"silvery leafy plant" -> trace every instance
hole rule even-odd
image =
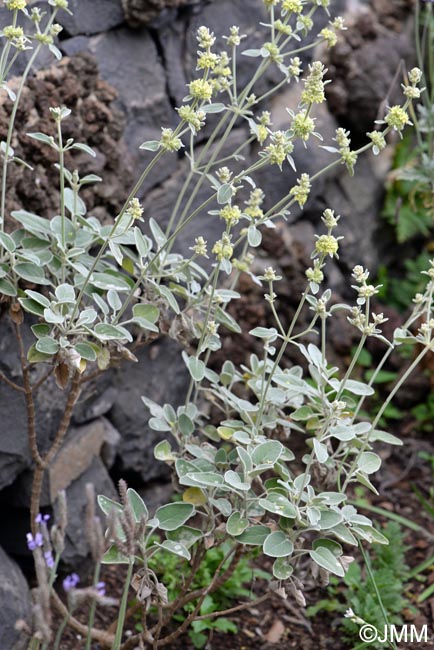
[[[275,306],[277,273],[269,266],[259,278],[252,271],[253,251],[261,244],[262,232],[284,217],[295,202],[303,209],[316,178],[337,164],[354,174],[359,154],[371,149],[375,156],[386,146],[386,137],[392,130],[400,134],[409,122],[408,107],[419,97],[421,74],[417,68],[409,71],[402,105],[390,106],[362,148],[352,150],[350,133],[338,127],[333,143],[321,146],[331,154],[329,166],[312,176],[298,169],[292,155],[295,143],[317,138],[315,108],[325,101],[326,67],[315,60],[304,71],[297,53],[318,46],[333,47],[344,24],[341,17],[332,19],[307,46],[299,43],[315,26],[313,18],[318,9],[328,11],[329,0],[263,0],[269,16],[264,28],[267,40],[254,49],[243,49],[244,36],[235,25],[224,38],[225,48],[218,51],[214,34],[204,26],[198,30],[197,76],[188,85],[175,130],[163,126],[160,139],[141,144],[150,159],[119,213],[107,225],[88,212],[81,194],[84,187],[104,179],[65,167],[65,153],[77,151],[95,156],[88,144],[64,138],[63,125],[71,111],[63,106],[51,108],[52,133],[27,133],[29,138],[54,151],[59,175],[59,213],[46,218],[21,208],[7,215],[6,198],[9,165],[24,164],[11,148],[19,102],[36,55],[46,46],[56,58],[62,57],[54,42],[61,29],[54,21],[58,10],[69,11],[67,0],[48,0],[53,9],[49,18],[36,8],[28,10],[25,0],[5,0],[12,22],[1,30],[4,46],[0,64],[0,83],[12,107],[6,142],[0,143],[3,162],[0,229],[0,293],[15,330],[22,371],[20,379],[0,375],[0,379],[25,396],[34,473],[28,546],[34,555],[37,578],[30,649],[59,648],[66,625],[80,633],[88,650],[94,640],[106,648],[168,647],[197,620],[206,597],[226,582],[244,556],[257,552],[273,559],[273,578],[263,599],[273,592],[304,605],[303,578],[310,573],[324,583],[331,573],[342,577],[353,558],[344,551],[364,541],[386,543],[384,536],[348,502],[350,486],[357,482],[376,492],[370,476],[381,467],[374,443],[402,444],[396,437],[378,428],[382,413],[411,372],[432,348],[434,265],[427,271],[426,292],[416,296],[412,313],[390,342],[382,334],[383,315],[371,312],[371,302],[379,288],[369,283],[369,272],[358,265],[353,270],[355,305],[333,304],[330,290],[323,286],[326,261],[339,256],[339,217],[329,208],[322,215],[324,232],[318,234],[300,303],[291,323],[285,328]],[[63,580],[67,606],[53,588],[64,546],[67,515],[64,495],[59,496],[60,519],[52,526],[39,509],[43,477],[62,444],[78,398],[85,384],[121,360],[134,361],[133,345],[146,343],[166,330],[185,347],[182,355],[190,376],[184,405],[157,404],[143,396],[152,428],[168,436],[155,447],[155,459],[171,466],[178,499],[158,508],[152,517],[139,494],[121,481],[119,503],[99,494],[98,503],[108,522],[104,532],[95,513],[95,496],[89,487],[86,528],[95,568],[91,585],[83,588],[76,572]],[[272,327],[257,327],[249,333],[262,343],[263,356],[252,355],[241,368],[226,359],[218,373],[210,368],[211,354],[221,348],[221,331],[241,332],[227,306],[239,297],[237,282],[244,271],[263,287],[276,324]],[[165,229],[156,216],[146,215],[137,194],[161,158],[183,150],[190,167]],[[375,377],[396,345],[415,344],[417,354],[371,422],[359,417],[364,400],[373,394]],[[35,417],[35,394],[52,375],[66,396],[64,411],[50,449],[40,450]],[[327,324],[337,310],[346,310],[349,322],[360,332],[360,343],[344,375],[327,361]],[[99,575],[103,564],[128,565],[114,633],[94,626],[96,606],[114,605]],[[255,172],[271,165],[278,172],[287,164],[299,173],[297,182],[275,205],[264,211],[265,190],[256,185]],[[292,82],[301,83],[300,105],[288,108],[288,129],[274,131],[270,113],[259,109],[271,95]],[[207,212],[223,225],[220,237],[212,243],[197,233],[188,256],[175,252],[178,235],[195,219],[200,233],[200,216]],[[174,600],[149,564],[150,558],[162,559],[170,553],[189,566]],[[387,351],[368,384],[351,378],[368,337],[380,338]],[[225,548],[215,575],[207,586],[195,587],[195,579],[211,548]],[[141,630],[124,640],[131,589],[135,590],[142,614]],[[228,156],[222,152],[237,121],[246,121],[251,136]],[[28,63],[17,90],[8,85],[8,72],[21,50],[30,50]],[[282,80],[262,95],[256,95],[257,84],[271,65],[277,67]],[[253,74],[244,88],[240,88],[236,71],[241,56],[256,60]],[[305,366],[286,367],[282,360],[289,345],[297,347]],[[298,458],[291,447],[291,431],[304,433],[307,453]],[[254,142],[260,152],[248,166],[242,153]],[[89,607],[88,625],[81,623],[73,614],[82,604]],[[35,340],[26,349],[21,327],[28,322]],[[205,145],[196,148],[197,135],[206,124],[211,130]],[[174,614],[190,603],[189,614],[174,627]],[[64,618],[56,633],[53,629],[52,607]],[[311,314],[309,326],[299,326],[301,313]],[[194,209],[196,197],[206,189],[208,197]],[[22,13],[28,28],[17,26]],[[221,415],[209,418],[211,406]]]

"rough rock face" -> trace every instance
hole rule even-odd
[[[121,367],[114,373],[113,382],[117,389],[117,395],[107,419],[123,434],[118,446],[116,470],[121,476],[132,474],[141,479],[145,483],[167,475],[167,468],[163,463],[155,461],[152,450],[158,441],[167,437],[167,432],[159,433],[149,429],[147,425],[150,415],[140,397],[145,396],[160,404],[169,402],[176,407],[184,399],[189,380],[184,363],[181,358],[179,346],[167,339],[144,348],[138,352],[139,363]],[[170,377],[167,371],[170,366]]]
[[[31,461],[27,430],[27,416],[25,402],[23,394],[17,392],[4,383],[0,381],[0,392],[1,418],[2,424],[0,436],[0,490],[11,484],[22,471],[30,467]],[[52,384],[48,381],[45,391],[38,393],[36,397],[36,428],[38,432],[38,441],[42,449],[46,447],[49,440],[53,437],[61,415],[62,397]],[[17,349],[17,344],[11,323],[4,316],[0,321],[0,370],[15,381],[19,380],[21,369]],[[30,334],[28,330],[24,330],[24,340],[26,345],[30,345]]]
[[[68,507],[68,524],[66,532],[66,546],[61,560],[69,570],[76,570],[77,566],[84,566],[88,560],[89,549],[86,534],[85,522],[86,504],[86,494],[85,489],[87,483],[93,483],[96,494],[102,494],[116,500],[118,497],[112,481],[101,459],[95,458],[83,474],[70,484],[66,491],[66,496]],[[96,508],[97,515],[103,518],[100,508]],[[53,513],[57,516],[57,503]]]
[[[78,34],[85,34],[89,35],[104,32],[119,26],[124,20],[124,14],[121,0],[70,0],[69,5],[72,15],[65,12],[59,13],[59,21],[70,36],[74,36]]]
[[[413,66],[411,26],[408,20],[412,6],[411,0],[398,0],[392,3],[385,0],[371,0],[370,6],[355,16],[348,30],[344,32],[336,47],[330,51],[328,65],[330,78],[334,81],[326,87],[326,92],[329,109],[342,124],[356,134],[363,135],[372,130],[374,121],[384,117],[386,106],[402,101],[401,84],[403,69]]]
[[[145,27],[131,31],[126,26],[92,37],[88,44],[88,49],[96,59],[100,76],[117,91],[118,97],[114,105],[123,113],[125,126],[123,138],[133,159],[137,171],[136,176],[144,169],[149,159],[149,152],[140,151],[139,147],[144,141],[159,139],[161,132],[161,126],[172,126],[176,116],[167,93],[165,73],[155,41]],[[169,156],[154,171],[152,175],[142,189],[142,193],[169,176],[176,168],[177,157]]]
[[[29,589],[26,581],[19,567],[0,547],[0,647],[5,650],[24,650],[28,644],[28,638],[15,629],[15,623],[20,619],[29,622],[31,605]]]

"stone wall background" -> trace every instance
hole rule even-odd
[[[125,200],[132,183],[147,162],[147,154],[137,149],[144,140],[159,139],[160,127],[176,125],[176,108],[186,93],[186,83],[194,76],[197,28],[204,23],[220,36],[236,23],[248,37],[243,43],[246,50],[260,39],[259,24],[265,17],[262,0],[69,0],[74,16],[58,16],[64,30],[57,45],[66,57],[56,66],[45,56],[38,61],[38,73],[30,79],[17,119],[16,153],[34,165],[34,174],[20,167],[12,170],[8,210],[20,207],[48,216],[56,209],[57,173],[46,150],[24,136],[27,131],[50,131],[49,107],[64,104],[73,110],[64,135],[89,143],[98,153],[95,161],[79,155],[66,161],[68,165],[103,176],[104,182],[86,190],[83,196],[91,212],[103,219],[111,219]],[[87,553],[83,523],[85,483],[94,482],[96,491],[115,496],[114,480],[123,475],[134,487],[147,488],[147,498],[155,498],[168,474],[153,459],[152,450],[159,436],[146,427],[148,416],[140,398],[143,394],[158,402],[181,402],[185,393],[186,373],[175,341],[162,337],[138,352],[139,364],[125,363],[107,373],[102,380],[91,384],[81,397],[65,445],[56,458],[45,485],[42,506],[55,512],[57,491],[66,488],[70,513],[65,568],[83,566]],[[357,145],[380,113],[386,95],[391,104],[396,90],[391,83],[402,60],[412,63],[410,0],[333,0],[332,15],[346,15],[351,26],[334,52],[326,57],[333,83],[328,86],[328,104],[318,111],[318,128],[330,142],[338,125],[351,129]],[[332,266],[328,280],[336,292],[342,291],[344,276],[356,262],[375,270],[379,258],[387,262],[386,239],[378,236],[385,175],[390,163],[390,152],[379,157],[361,156],[354,179],[338,168],[319,179],[303,212],[295,208],[276,234],[266,237],[256,265],[278,265],[284,271],[284,290],[289,299],[281,305],[290,310],[291,294],[296,295],[320,215],[326,206],[343,215],[341,233],[346,236],[340,264]],[[31,574],[31,559],[24,541],[28,529],[31,462],[27,441],[25,405],[22,397],[0,382],[0,504],[3,524],[0,528],[0,649],[26,647],[12,626],[15,618],[29,616],[29,590],[21,571]],[[188,166],[182,156],[166,156],[141,191],[146,216],[166,223]],[[52,437],[62,406],[62,395],[53,382],[37,396],[37,420],[41,446]],[[281,174],[274,169],[263,172],[256,180],[266,190],[268,205],[275,203],[294,183],[296,175],[288,168]],[[0,370],[14,378],[19,376],[19,365],[8,320],[0,316]],[[269,104],[275,129],[287,127],[285,107],[296,108],[300,88],[294,83]],[[294,157],[299,172],[316,173],[330,157],[316,146],[297,147]],[[265,318],[255,298],[253,306],[246,301],[237,306],[239,317],[251,323]],[[212,242],[221,235],[217,221],[205,215],[200,219],[200,233]],[[10,105],[0,95],[0,139],[4,139]],[[250,76],[254,60],[240,57],[239,80],[245,83]],[[242,122],[231,135],[230,148],[249,137]],[[194,223],[178,243],[185,250],[190,246],[196,227]],[[264,92],[280,79],[272,70],[262,83]],[[322,10],[313,37],[328,21]],[[228,337],[223,348],[229,356],[236,354]],[[253,297],[255,290],[244,277],[244,290]],[[342,344],[343,329],[336,332],[336,350]],[[51,8],[44,0],[34,3],[49,12]],[[311,51],[302,55],[304,66],[312,59]],[[254,146],[245,157],[257,154]],[[6,10],[0,8],[2,25]],[[207,129],[199,137],[206,142]]]

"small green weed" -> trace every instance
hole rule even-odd
[[[374,376],[372,384],[378,388],[374,395],[370,396],[365,409],[360,410],[360,415],[364,417],[369,417],[371,413],[376,413],[383,402],[381,394],[381,385],[386,386],[397,381],[399,375],[396,371],[384,370],[377,371],[373,370],[375,366],[371,353],[365,349],[359,358],[359,364],[361,371],[363,381],[370,382]],[[388,422],[401,419],[403,416],[403,412],[391,403],[386,407],[382,416],[379,421],[379,426],[386,427]],[[356,348],[352,348],[351,353],[354,354]]]
[[[393,163],[393,172],[391,173],[386,195],[383,215],[386,219],[395,229],[396,238],[398,243],[403,243],[419,235],[429,237],[433,224],[433,215],[434,211],[431,180],[422,174],[427,164],[424,156],[418,158],[414,140],[414,134],[409,132],[403,138],[396,147]]]
[[[412,408],[411,413],[416,421],[417,429],[422,432],[432,432],[433,428],[434,414],[434,394],[430,394],[427,398],[423,403],[419,404]]]
[[[423,289],[423,282],[421,273],[429,262],[430,256],[429,251],[424,251],[413,259],[408,259],[404,260],[403,274],[402,277],[392,276],[385,265],[379,266],[377,274],[377,282],[382,285],[378,295],[379,298],[382,302],[395,308],[401,312],[405,311],[408,307],[416,293],[420,293]]]
[[[350,566],[343,580],[345,587],[343,591],[340,581],[331,576],[327,597],[307,609],[307,614],[312,617],[321,612],[334,612],[342,614],[341,628],[345,639],[350,642],[359,641],[359,625],[343,616],[348,609],[352,609],[355,615],[378,629],[382,630],[385,623],[372,582],[367,571],[354,561]],[[406,584],[409,579],[409,569],[405,561],[405,555],[407,548],[404,543],[403,534],[400,526],[394,522],[389,522],[386,528],[383,532],[389,541],[389,545],[375,545],[371,560],[371,571],[387,615],[389,624],[402,624],[401,615],[404,609],[409,607],[410,603],[405,594],[406,590]],[[371,648],[381,648],[379,644],[370,644]]]

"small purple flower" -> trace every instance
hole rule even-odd
[[[55,564],[52,553],[51,551],[46,551],[44,554],[45,561],[48,568],[53,568]]]
[[[38,547],[42,547],[43,545],[43,538],[41,533],[37,532],[34,537],[30,532],[26,534],[26,535],[28,550],[33,551]]]
[[[105,582],[101,581],[95,585],[96,590],[100,597],[101,596],[105,596],[106,590]]]
[[[66,577],[63,581],[63,587],[66,592],[67,592],[71,589],[75,588],[80,581],[79,577],[76,573],[72,573],[72,574]]]
[[[48,522],[50,518],[50,515],[47,514],[43,515],[40,513],[36,516],[35,521],[36,523],[40,524]]]

